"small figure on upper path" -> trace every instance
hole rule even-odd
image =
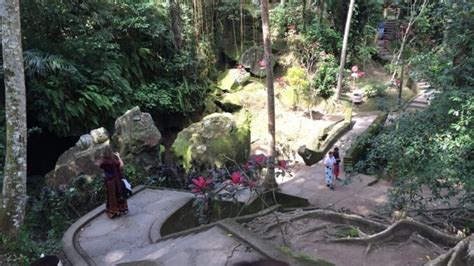
[[[340,168],[340,163],[341,161],[339,153],[339,148],[337,147],[335,147],[333,153],[334,159],[335,157],[335,163],[333,169],[333,173],[336,180],[342,180],[339,178]]]
[[[95,160],[95,164],[104,170],[105,179],[104,180],[106,191],[107,200],[106,203],[106,208],[105,212],[109,218],[114,218],[119,216],[122,214],[128,214],[128,206],[126,198],[124,196],[124,189],[122,183],[123,173],[122,175],[123,162],[120,157],[119,153],[113,153],[112,147],[108,146],[101,151],[100,158]]]
[[[325,180],[328,187],[332,190],[334,190],[334,175],[333,171],[334,165],[336,162],[332,151],[331,150],[328,154],[328,155],[324,161],[325,169]]]

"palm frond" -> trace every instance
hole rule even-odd
[[[36,50],[32,50],[24,51],[24,58],[25,74],[29,76],[37,75],[42,76],[49,74],[61,72],[67,72],[71,74],[77,73],[78,71],[74,64],[63,58],[62,56],[47,53],[34,49]]]

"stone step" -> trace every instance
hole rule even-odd
[[[410,103],[412,103],[420,105],[428,105],[428,102],[424,96],[423,96],[420,98],[421,97],[417,98]]]
[[[422,110],[424,109],[417,108],[413,108],[407,107],[405,110],[406,113],[414,113]]]
[[[381,55],[380,58],[384,60],[392,60],[393,57],[388,55]]]
[[[408,106],[408,108],[414,108],[421,109],[425,109],[428,105],[427,103],[423,103],[411,102]]]
[[[419,84],[418,82],[417,87],[420,89],[426,89],[431,87],[431,85],[429,84]]]

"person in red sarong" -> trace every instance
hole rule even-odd
[[[128,207],[126,198],[122,196],[124,191],[123,192],[122,180],[123,176],[122,172],[123,162],[118,153],[113,153],[112,147],[108,146],[102,150],[100,157],[96,160],[95,164],[99,166],[104,172],[104,180],[106,191],[107,200],[106,203],[106,208],[105,212],[109,218],[114,218],[119,216],[122,214],[128,214]]]
[[[339,178],[340,170],[340,163],[341,161],[339,153],[339,148],[337,147],[335,147],[333,153],[333,155],[335,159],[336,163],[334,164],[333,171],[334,176],[336,180],[342,180]]]

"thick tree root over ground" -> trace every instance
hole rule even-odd
[[[454,247],[447,252],[441,255],[435,259],[427,263],[426,266],[446,266],[444,265],[451,266],[469,266],[474,265],[474,235],[470,235],[472,236],[468,237],[461,241]]]
[[[447,234],[425,224],[412,220],[401,220],[389,226],[360,216],[325,210],[317,210],[307,211],[297,210],[292,212],[282,213],[277,212],[259,217],[245,224],[252,231],[275,244],[289,246],[294,250],[303,251],[306,255],[320,257],[333,262],[338,265],[381,265],[385,264],[394,265],[418,265],[431,262],[441,261],[437,264],[428,265],[446,265],[446,261],[453,261],[454,265],[474,265],[474,264],[463,264],[458,262],[471,262],[466,258],[473,258],[468,256],[469,244],[474,247],[474,244],[455,236]],[[448,251],[445,255],[440,255]]]

